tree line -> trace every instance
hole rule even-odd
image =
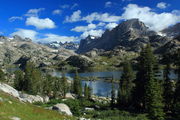
[[[153,120],[162,120],[170,118],[180,119],[180,50],[177,52],[176,57],[173,61],[169,62],[169,57],[165,58],[166,59],[165,66],[163,74],[163,78],[162,79],[161,71],[159,67],[159,63],[157,59],[153,53],[153,51],[150,45],[148,45],[144,48],[143,48],[138,59],[137,71],[136,74],[133,71],[132,66],[130,62],[126,60],[123,65],[123,72],[120,80],[118,94],[117,98],[117,102],[115,102],[115,97],[113,93],[112,96],[112,102],[111,102],[113,106],[118,106],[119,109],[131,110],[135,112],[146,113],[147,113],[149,118]],[[170,79],[170,75],[171,65],[172,63],[176,68],[176,73],[178,76],[178,80],[176,81]],[[112,88],[112,94],[114,90]]]
[[[40,95],[44,95],[48,96],[53,99],[54,98],[64,98],[66,97],[66,93],[69,92],[73,93],[78,97],[76,98],[80,98],[84,96],[85,98],[90,99],[91,95],[91,88],[86,84],[83,91],[83,88],[81,84],[81,80],[78,74],[77,69],[74,78],[71,85],[68,81],[66,77],[64,72],[62,70],[62,74],[60,78],[49,75],[44,74],[39,70],[41,69],[36,68],[32,62],[27,62],[23,70],[19,70],[15,71],[14,87],[19,91],[23,91],[29,94],[37,95],[38,94]],[[0,72],[1,74],[1,70]]]

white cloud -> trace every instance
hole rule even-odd
[[[101,22],[96,25],[100,27],[107,25],[103,22]]]
[[[28,12],[24,15],[26,16],[31,17],[34,16],[32,17],[37,17],[40,12],[46,9],[44,8],[40,8],[36,9],[32,9],[28,10]]]
[[[63,12],[61,10],[57,9],[53,11],[52,14],[55,15],[59,15]]]
[[[61,5],[60,8],[65,9],[70,7],[70,5],[64,4],[65,5]]]
[[[94,12],[84,17],[81,17],[81,11],[79,10],[74,12],[73,13],[71,16],[66,16],[65,22],[72,22],[85,21],[89,23],[92,23],[93,21],[108,22],[118,22],[121,18],[121,16],[111,15],[108,13],[102,13]]]
[[[101,14],[102,13],[93,12],[95,13],[91,13],[91,14],[86,16],[81,19],[84,20],[90,23],[94,21],[109,22],[117,22],[122,18],[120,16],[110,15],[109,13],[105,13]]]
[[[55,23],[50,19],[49,18],[41,19],[37,17],[29,17],[31,18],[27,18],[26,23],[26,25],[30,25],[34,26],[38,29],[51,29],[56,27]]]
[[[71,16],[66,16],[66,18],[64,22],[76,22],[81,20],[81,12],[82,11],[78,10],[74,12],[73,13]]]
[[[168,4],[164,2],[161,2],[157,4],[157,7],[161,9],[163,9],[167,8]]]
[[[46,34],[45,33],[44,38],[40,38],[36,41],[44,42],[48,42],[59,41],[63,43],[68,42],[77,41],[77,37],[72,36],[68,37],[70,36],[62,36],[54,34],[49,33],[51,34]]]
[[[71,30],[71,31],[82,32],[88,31],[96,28],[96,25],[94,24],[88,24],[88,26],[78,26],[72,29]]]
[[[71,9],[73,9],[79,6],[77,3],[74,3],[71,7]]]
[[[173,12],[169,13],[163,12],[165,13],[159,13],[159,14],[152,11],[152,9],[148,7],[139,7],[138,5],[134,4],[128,4],[130,5],[126,5],[128,6],[124,8],[125,12],[122,14],[122,18],[126,20],[128,19],[137,18],[141,21],[145,23],[151,30],[159,31],[165,28],[166,28],[171,25],[175,24],[180,21],[180,16],[176,14],[178,13],[177,12],[175,13]]]
[[[13,22],[17,20],[23,20],[23,17],[15,16],[12,17],[8,19],[10,20],[8,21]]]
[[[112,6],[112,2],[109,1],[105,3],[105,7],[107,8]]]
[[[16,29],[18,30],[10,35],[12,36],[17,35],[23,38],[29,38],[33,40],[36,40],[36,35],[39,34],[35,31],[26,29]]]
[[[110,23],[106,25],[106,28],[110,30],[111,30],[117,26],[119,25],[116,23]]]
[[[101,30],[94,30],[86,31],[82,34],[81,35],[80,37],[83,39],[89,36],[89,35],[97,37],[101,37],[104,32],[104,31],[100,29]]]

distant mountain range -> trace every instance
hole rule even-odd
[[[177,24],[161,31],[162,32],[156,32],[151,30],[142,22],[137,19],[132,19],[123,22],[116,27],[110,31],[111,30],[106,30],[102,36],[98,38],[97,38],[90,36],[89,36],[85,39],[81,40],[79,48],[77,51],[77,53],[82,53],[80,54],[86,53],[93,50],[94,49],[103,50],[107,51],[112,50],[118,48],[128,51],[130,51],[139,52],[143,46],[144,46],[148,43],[152,43],[151,44],[155,50],[160,51],[159,49],[163,47],[165,44],[167,47],[167,43],[174,43],[173,40],[174,37],[180,34],[180,23]],[[179,48],[180,47],[179,44],[177,48]]]
[[[65,49],[72,50],[76,51],[79,47],[79,44],[77,43],[71,42],[67,42],[63,43],[58,41],[53,41],[55,42],[45,43],[39,43],[45,45],[51,48],[58,49]]]
[[[44,66],[48,65],[57,64],[55,63],[61,60],[64,60],[73,55],[77,55],[74,52],[66,49],[60,50],[53,49],[46,46],[42,45],[32,42],[32,40],[28,38],[26,38],[24,39],[19,36],[16,35],[12,38],[7,37],[3,36],[0,36],[0,66],[2,66],[6,64],[12,64],[16,63],[20,64],[28,60],[34,63],[35,63],[36,66]]]

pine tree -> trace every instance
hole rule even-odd
[[[135,82],[135,86],[136,84],[133,94],[133,99],[138,107],[139,108],[144,111],[146,110],[147,111],[150,118],[156,120],[162,120],[164,119],[164,115],[163,106],[164,108],[163,99],[163,91],[162,82],[159,78],[160,72],[159,74],[159,69],[157,61],[153,53],[150,45],[148,44],[146,48],[142,50],[139,61],[138,70]]]
[[[24,82],[24,75],[23,71],[19,70],[18,70],[16,71],[15,72],[15,76],[14,85],[15,89],[19,90],[17,91],[22,91],[23,90]]]
[[[92,92],[92,88],[89,86],[87,87],[88,91],[88,99],[91,99]]]
[[[111,90],[112,88],[111,93],[111,108],[113,109],[115,105],[115,90],[113,80],[111,82],[112,87]]]
[[[172,110],[174,94],[174,89],[173,91],[174,87],[174,86],[171,80],[170,79],[169,74],[170,76],[170,65],[171,64],[167,63],[166,67],[165,67],[163,75],[164,77],[164,95],[165,109],[166,113],[167,112]]]
[[[77,69],[76,71],[73,84],[73,89],[75,90],[73,90],[75,94],[77,94],[78,97],[81,97],[82,95],[82,88],[81,81],[78,74]]]
[[[162,95],[163,95],[162,83],[158,78],[159,74],[158,69],[158,65],[155,57],[154,56],[150,45],[147,45],[146,50],[145,48],[146,56],[145,54],[146,62],[146,70],[145,77],[146,81],[145,88],[145,107],[147,111],[149,116],[151,119],[160,120],[164,120],[164,113],[163,109],[164,105],[163,103],[163,99]]]
[[[88,98],[88,87],[86,83],[85,82],[84,91],[84,96],[87,100]]]
[[[4,82],[5,80],[5,74],[0,68],[0,82]]]
[[[48,96],[51,97],[52,97],[51,91],[52,93],[54,86],[54,84],[53,84],[55,80],[54,79],[51,75],[46,75],[44,79],[43,80],[42,87],[43,85],[43,94]]]
[[[62,85],[63,95],[64,99],[66,96],[67,91],[68,93],[68,86],[67,79],[63,71],[62,75],[62,79],[61,77]]]
[[[145,89],[146,81],[145,77],[146,71],[145,65],[146,66],[145,56],[146,52],[145,54],[145,50],[143,47],[140,53],[140,58],[139,56],[138,61],[137,70],[136,79],[134,80],[135,86],[133,90],[133,94],[132,95],[134,103],[133,101],[133,103],[135,108],[140,111],[144,111],[145,107]]]
[[[39,69],[35,68],[34,64],[30,62],[27,62],[25,69],[25,73],[24,80],[25,80],[24,82],[24,86],[23,90],[24,90],[30,94],[35,94],[40,93],[42,92],[42,88],[41,84],[42,82],[42,78],[41,73]]]
[[[118,98],[118,103],[119,107],[124,107],[126,108],[131,104],[132,94],[133,85],[134,75],[131,65],[129,62],[130,61],[125,61],[127,62],[124,62],[123,66],[123,70],[122,75],[120,80]]]
[[[174,96],[174,114],[175,114],[177,119],[180,119],[180,49],[179,49],[176,57],[177,57],[175,61],[175,65],[177,66],[177,70],[178,80],[176,84],[176,88]]]
[[[63,87],[61,83],[62,83],[60,78],[56,77],[53,77],[54,81],[53,88],[54,86],[53,91],[54,98],[57,98],[61,96],[64,97],[65,95],[63,89]]]

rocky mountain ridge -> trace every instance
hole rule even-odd
[[[65,49],[59,50],[50,48],[46,46],[42,45],[32,42],[32,40],[28,38],[26,38],[24,39],[17,35],[12,38],[10,38],[2,36],[0,38],[0,66],[2,66],[5,64],[11,64],[15,63],[23,58],[27,58],[29,60],[33,62],[38,66],[42,64],[45,65],[51,65],[56,63],[56,61],[67,59],[69,57],[73,55],[77,55],[72,51],[70,51]],[[57,59],[54,59],[55,58]]]
[[[45,43],[39,43],[41,44],[49,47],[55,49],[64,49],[73,50],[75,51],[79,48],[79,44],[77,43],[71,42],[67,42],[63,43],[59,41],[53,41],[55,42]]]
[[[173,38],[168,36],[174,32],[173,36],[174,35],[176,35],[180,33],[179,26],[178,28],[179,24],[176,25],[165,30],[160,33],[165,34],[170,34],[166,36],[165,36],[158,33],[154,31],[152,31],[142,22],[137,19],[132,19],[123,22],[113,29],[111,31],[107,30],[104,33],[100,38],[91,39],[91,36],[89,36],[85,39],[81,40],[79,48],[77,51],[77,53],[83,54],[91,51],[94,49],[107,51],[112,50],[116,48],[119,48],[126,51],[139,52],[143,46],[144,46],[148,43],[151,43],[152,46],[155,50],[161,47],[162,47],[172,40],[172,39]]]

